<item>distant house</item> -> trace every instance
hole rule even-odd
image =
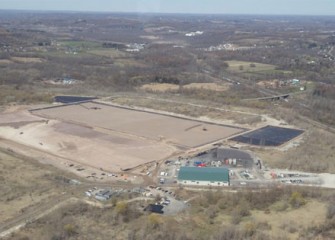
[[[72,84],[76,81],[75,80],[69,77],[64,77],[62,80],[62,84],[68,85],[66,84]]]
[[[198,31],[194,32],[186,33],[185,36],[189,37],[198,36],[196,35],[201,35],[205,32],[201,31]]]
[[[230,186],[229,170],[225,168],[215,167],[181,167],[178,176],[178,183],[184,185],[188,185],[209,186]]]
[[[297,85],[300,84],[300,80],[298,79],[292,79],[291,82],[293,85]]]

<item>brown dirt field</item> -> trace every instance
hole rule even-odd
[[[179,86],[174,84],[162,83],[154,83],[150,84],[145,84],[140,87],[140,89],[148,91],[166,92],[167,91],[177,91],[179,88]]]
[[[85,178],[95,172],[100,176],[97,180],[103,179],[101,175],[102,171],[111,172],[118,172],[152,162],[166,159],[180,150],[177,146],[194,147],[222,139],[242,131],[241,129],[225,126],[204,123],[192,120],[139,111],[95,103],[86,103],[79,105],[71,105],[34,111],[35,113],[46,117],[35,116],[26,110],[20,109],[1,114],[0,119],[0,138],[2,146],[11,148],[20,153],[35,158],[41,162],[51,164],[59,168],[73,172]],[[111,180],[104,177],[103,181]],[[77,172],[80,167],[83,171]],[[71,164],[75,166],[69,168]]]
[[[13,63],[13,62],[7,59],[0,59],[0,64],[9,64]]]
[[[184,84],[183,88],[188,89],[202,89],[215,91],[222,92],[228,90],[230,85],[229,84],[225,84],[209,83],[193,83],[185,85]],[[178,91],[179,89],[179,85],[174,84],[162,83],[153,83],[149,84],[145,84],[140,87],[140,89],[150,91],[159,92],[174,91]]]
[[[11,58],[14,62],[25,63],[39,63],[43,62],[43,60],[39,58],[35,58],[23,57],[13,57]]]
[[[84,165],[111,172],[118,172],[123,169],[132,168],[145,163],[166,158],[174,152],[175,148],[162,143],[159,143],[115,132],[111,132],[108,134],[98,132],[90,128],[68,123],[56,121],[49,121],[48,125],[44,122],[36,122],[13,128],[10,123],[6,126],[0,126],[0,137],[7,139],[62,157],[64,161],[69,160]]]
[[[29,112],[25,111],[11,111],[10,108],[7,112],[6,110],[5,113],[2,113],[0,119],[0,124],[16,123],[25,122],[39,121],[42,119],[40,118],[30,114]]]
[[[184,88],[189,89],[203,89],[215,91],[219,91],[219,92],[228,90],[230,85],[231,84],[225,84],[209,83],[192,83],[184,86]]]
[[[156,40],[161,39],[157,36],[149,35],[145,36],[140,36],[141,38],[151,40]]]
[[[97,127],[118,132],[156,141],[163,140],[180,146],[193,147],[199,146],[222,139],[226,138],[237,133],[242,132],[242,130],[237,128],[231,127],[204,123],[186,119],[179,118],[152,113],[139,111],[93,103],[85,103],[78,105],[71,105],[34,111],[34,113],[48,118],[59,119],[66,121],[93,127]]]

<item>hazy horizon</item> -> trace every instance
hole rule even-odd
[[[335,15],[335,1],[331,0],[243,0],[239,0],[234,2],[222,0],[209,0],[205,1],[183,0],[172,0],[168,1],[156,0],[128,0],[118,1],[98,0],[94,1],[76,0],[60,0],[56,1],[50,0],[0,0],[0,10],[13,10],[36,11],[59,11],[82,12],[99,12],[106,13],[110,12],[129,13],[151,13],[174,14],[210,14],[255,15],[305,15],[328,16]]]

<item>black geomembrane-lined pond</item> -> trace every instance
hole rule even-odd
[[[261,128],[248,133],[243,134],[230,139],[231,140],[238,142],[254,145],[265,146],[278,146],[283,144],[295,138],[303,133],[304,131],[302,130],[286,128],[271,126],[267,126],[262,128]]]
[[[55,96],[54,99],[55,102],[64,103],[66,104],[71,103],[87,101],[93,100],[98,98],[94,97],[90,97],[74,96]]]

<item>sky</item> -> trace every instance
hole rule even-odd
[[[56,10],[109,12],[144,12],[167,13],[202,13],[206,14],[210,13],[215,14],[248,14],[303,15],[335,15],[335,0],[0,0],[0,9],[33,10]]]

